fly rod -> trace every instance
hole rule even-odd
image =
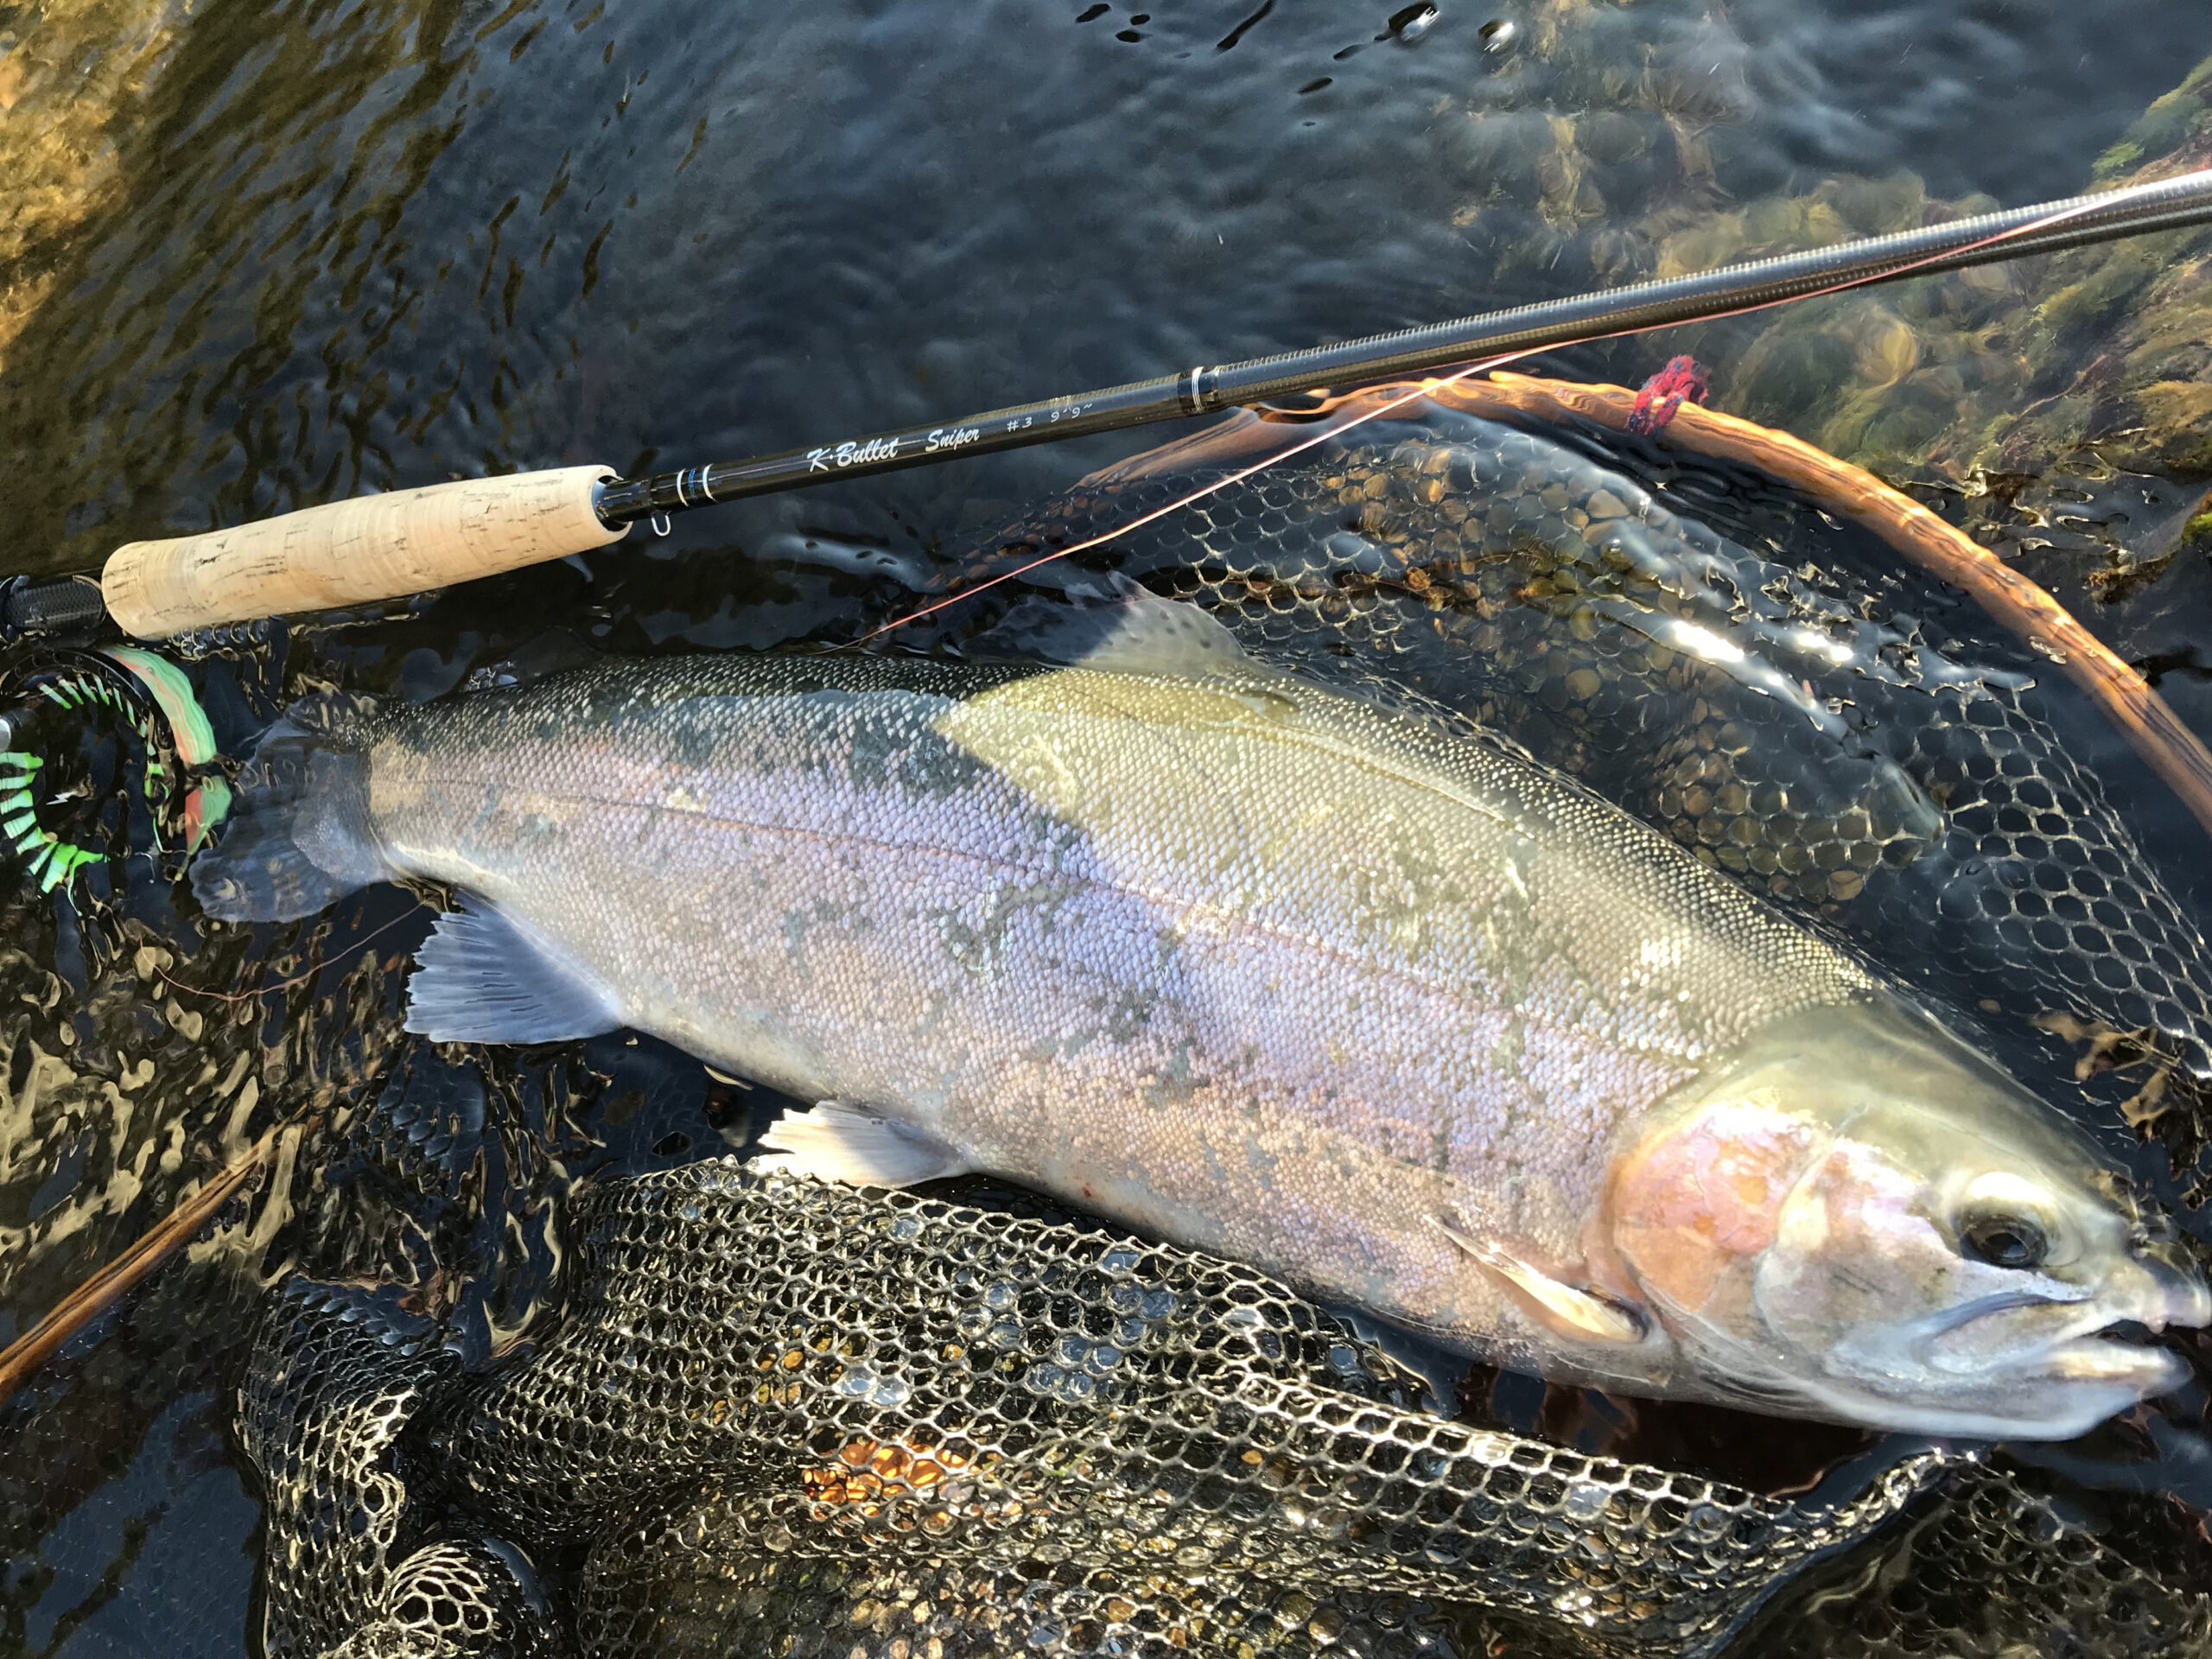
[[[1503,353],[1517,353],[1714,318],[1813,294],[2043,253],[2212,220],[2212,168],[2117,190],[2014,209],[1313,348],[1235,363],[759,456],[627,479],[604,467],[581,467],[455,482],[312,507],[251,524],[121,547],[110,557],[98,582],[14,583],[0,593],[0,626],[15,632],[83,628],[105,613],[126,632],[152,639],[259,617],[386,600],[592,550],[620,540],[634,523],[771,493],[1205,414],[1310,391],[1417,375]]]

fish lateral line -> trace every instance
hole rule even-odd
[[[1043,880],[1061,874],[1048,867],[1006,866],[962,849],[860,836],[842,829],[835,833],[668,808],[656,804],[577,795],[565,798],[611,807],[628,807],[684,821],[820,845],[849,845],[892,853],[926,852],[929,855],[983,868],[1009,868]],[[1226,937],[1251,936],[1298,946],[1342,961],[1370,965],[1358,952],[1338,943],[1220,906],[1184,899],[1166,890],[1101,877],[1089,882],[1096,892],[1179,911],[1192,924]],[[1426,994],[1448,993],[1448,981],[1400,964],[1384,964],[1374,969],[1380,976]],[[1693,1058],[1664,1044],[1624,1039],[1629,1050],[1681,1065]],[[1571,1022],[1526,1007],[1517,1012],[1522,1021],[1548,1031],[1571,1029]],[[469,1040],[510,1040],[476,1037]]]

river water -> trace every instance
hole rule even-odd
[[[2095,158],[2203,51],[2202,18],[2186,0],[2145,0],[2121,29],[2058,1],[1842,7],[1779,1],[1450,6],[1415,43],[1381,38],[1395,8],[1302,1],[1127,6],[827,4],[786,14],[717,4],[225,3],[164,9],[109,0],[16,12],[13,53],[25,63],[5,134],[27,177],[0,416],[6,506],[24,568],[93,563],[120,540],[476,471],[598,460],[618,468],[743,454],[1567,293],[1653,269],[1670,235],[1836,175],[1862,180],[1870,224],[1915,174],[1931,196],[2024,202],[2078,190]],[[1129,440],[954,468],[680,530],[684,550],[848,513],[869,534],[926,540],[992,518],[1140,443]],[[1633,345],[1567,361],[1633,378],[1660,346]]]

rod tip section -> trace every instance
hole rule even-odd
[[[606,466],[586,466],[461,481],[327,504],[255,523],[174,539],[131,543],[117,550],[103,569],[100,586],[108,610],[124,632],[156,639],[220,624],[395,599],[582,552],[620,540],[629,528],[603,524],[594,505],[600,485],[618,476]]]

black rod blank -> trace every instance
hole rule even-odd
[[[2042,253],[2212,219],[2212,168],[2120,190],[2004,211],[1774,257],[1217,367],[1196,367],[1174,375],[766,455],[607,483],[596,506],[610,526],[814,484],[1218,411],[1312,391],[1417,375],[1508,353],[1522,353],[1720,316],[1847,284],[1866,285]]]

